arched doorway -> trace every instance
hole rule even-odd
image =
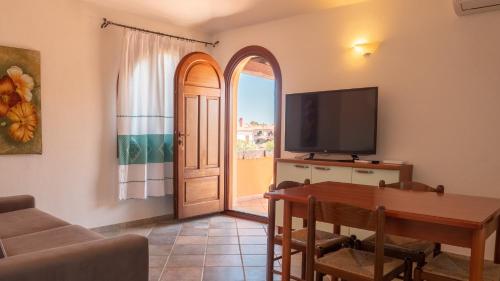
[[[261,196],[274,181],[275,169],[275,158],[280,158],[281,146],[281,119],[282,85],[281,71],[277,60],[269,50],[259,46],[248,46],[237,52],[230,60],[225,70],[226,90],[226,178],[226,210],[234,211],[260,217],[267,217],[267,203]]]

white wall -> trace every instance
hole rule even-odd
[[[115,114],[116,83],[121,49],[121,29],[116,28],[100,29],[101,18],[106,17],[116,21],[182,35],[205,36],[124,13],[117,13],[92,6],[76,0],[17,0],[2,3],[0,22],[0,45],[41,50],[42,93],[43,155],[0,156],[0,196],[19,194],[33,194],[36,198],[38,207],[76,224],[93,227],[172,213],[172,197],[146,200],[118,201]]]
[[[371,158],[405,160],[414,164],[414,179],[435,185],[444,183],[447,192],[485,196],[500,197],[500,131],[498,123],[500,116],[500,12],[496,12],[459,18],[454,14],[451,1],[439,0],[373,0],[364,3],[228,31],[213,36],[222,43],[214,50],[214,54],[224,68],[234,52],[247,45],[260,45],[269,49],[277,58],[282,69],[284,93],[372,86],[380,86],[378,154]],[[361,38],[382,42],[378,51],[369,58],[357,56],[350,48],[355,40]],[[491,256],[492,250],[490,238],[487,255]]]

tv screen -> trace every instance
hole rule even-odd
[[[293,152],[317,152],[347,154],[376,154],[378,87],[365,88],[294,94],[286,95],[285,140],[285,150]]]

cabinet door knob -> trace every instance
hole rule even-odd
[[[332,169],[328,167],[315,167],[315,169],[324,171],[328,171]]]
[[[357,173],[366,174],[372,174],[375,172],[372,170],[356,170]]]
[[[297,168],[299,168],[306,169],[310,167],[306,165],[301,165],[295,164],[297,165],[293,165]]]

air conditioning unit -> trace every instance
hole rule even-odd
[[[462,16],[471,14],[487,12],[496,10],[500,10],[500,0],[453,0],[454,4],[455,12],[456,10],[457,15]]]

